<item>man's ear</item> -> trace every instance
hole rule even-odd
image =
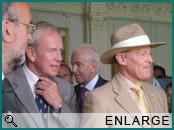
[[[117,61],[120,65],[126,65],[126,61],[125,54],[123,53],[119,53],[115,55],[115,57]]]
[[[97,66],[97,62],[93,62],[91,66],[92,67],[91,72],[96,72]]]
[[[36,58],[35,60],[36,56],[35,49],[33,47],[29,46],[27,46],[26,49],[26,55],[29,60],[33,62],[35,62]]]
[[[15,35],[15,28],[13,23],[7,20],[3,20],[2,23],[2,39],[5,43],[9,43],[13,42]]]

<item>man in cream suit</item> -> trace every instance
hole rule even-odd
[[[118,73],[114,76],[112,80],[99,88],[98,88],[91,92],[86,96],[83,111],[86,113],[115,113],[115,115],[120,113],[124,114],[129,114],[136,113],[149,115],[151,113],[167,113],[168,108],[167,107],[167,101],[166,96],[163,90],[153,85],[142,81],[143,80],[148,78],[151,74],[151,69],[153,61],[151,54],[152,51],[151,48],[164,44],[164,42],[151,43],[148,37],[143,30],[138,24],[131,24],[121,28],[117,31],[111,36],[111,40],[112,48],[101,56],[101,62],[106,64],[110,64],[116,62],[118,67]],[[118,126],[116,125],[107,125],[100,117],[90,115],[92,116],[83,116],[81,126],[84,127],[127,127],[123,125]],[[139,103],[140,95],[138,98],[137,93],[134,89],[135,84],[139,86],[139,91],[141,91],[141,98],[143,101],[142,105]],[[152,125],[141,125],[126,126],[129,127],[155,127]]]
[[[19,109],[20,113],[34,113],[30,115],[33,118],[27,118],[31,126],[29,127],[75,127],[74,118],[73,120],[73,115],[67,116],[61,113],[75,113],[77,110],[76,97],[72,85],[62,79],[53,76],[57,75],[62,59],[61,53],[63,49],[62,38],[58,31],[56,27],[46,22],[36,22],[37,27],[36,31],[32,35],[33,39],[28,43],[26,50],[26,55],[27,59],[25,64],[21,67],[19,67],[16,71],[9,73],[6,75],[8,79],[12,85],[15,92],[19,100],[18,101]],[[55,113],[53,114],[47,114],[45,113]]]

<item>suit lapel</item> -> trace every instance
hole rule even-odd
[[[137,112],[139,114],[141,113],[136,105],[128,91],[127,91],[125,87],[126,85],[126,83],[121,80],[123,79],[120,79],[116,74],[116,77],[115,75],[111,81],[112,87],[113,87],[113,91],[115,94],[115,98],[114,98],[117,103],[118,104],[128,113],[129,113],[132,118],[134,119],[134,118]],[[146,127],[144,126],[140,125],[142,126],[140,127]]]
[[[107,81],[103,79],[99,76],[99,78],[94,88],[100,87],[101,86],[107,82]]]
[[[79,84],[75,86],[74,89],[76,94],[77,104],[80,104],[80,98],[81,88],[81,84]],[[108,81],[103,79],[99,76],[99,78],[94,88],[94,89],[99,87],[106,83]]]
[[[132,98],[128,92],[125,88],[125,84],[126,86],[125,82],[119,82],[122,80],[120,79],[119,78],[116,74],[116,77],[115,75],[111,81],[112,87],[113,87],[113,91],[116,95],[115,96],[115,100],[123,109],[129,113],[140,113],[140,110],[139,112],[138,108]]]
[[[153,95],[152,87],[154,86],[148,86],[150,85],[145,82],[142,82],[142,87],[144,91],[148,104],[149,108],[151,113],[153,113],[157,111],[156,109],[159,109],[157,108],[159,107],[154,104],[158,104],[157,101],[157,100],[154,94]]]
[[[29,84],[25,75],[21,66],[20,68],[16,70],[15,76],[14,79],[14,83],[16,86],[14,89],[15,92],[21,102],[25,108],[28,113],[30,113],[31,117],[38,126],[39,127],[44,127],[43,121],[38,122],[38,118],[40,120],[42,120],[42,117],[39,111],[36,103],[31,91]],[[37,113],[37,117],[36,119],[36,114],[33,113]]]
[[[80,101],[80,93],[81,85],[79,84],[74,87],[74,88],[76,95],[77,102],[79,105]]]
[[[15,76],[14,79],[14,83],[17,87],[14,88],[14,90],[18,97],[21,102],[24,106],[27,111],[27,112],[32,113],[39,113],[39,111],[36,104],[35,100],[33,96],[29,85],[26,77],[23,71],[22,67],[20,67],[20,68],[16,70]]]

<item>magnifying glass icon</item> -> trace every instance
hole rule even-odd
[[[5,117],[5,121],[8,123],[11,123],[15,126],[13,127],[17,127],[17,125],[13,122],[13,118],[12,115],[8,115]]]

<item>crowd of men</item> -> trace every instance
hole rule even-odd
[[[26,2],[2,2],[2,113],[12,114],[13,113],[40,113],[36,118],[30,118],[26,121],[19,117],[19,121],[23,122],[24,127],[41,127],[45,128],[52,127],[76,127],[80,127],[80,123],[75,126],[75,119],[79,120],[73,113],[146,113],[147,115],[150,113],[165,113],[172,112],[172,94],[171,83],[166,88],[166,94],[163,89],[166,87],[159,86],[159,81],[152,74],[152,68],[153,60],[151,55],[152,51],[152,48],[165,44],[165,42],[161,42],[151,43],[149,38],[139,24],[132,24],[122,27],[112,34],[111,39],[112,48],[100,56],[95,47],[90,44],[82,44],[74,49],[71,58],[72,69],[67,65],[61,65],[63,48],[62,38],[56,27],[48,22],[42,21],[32,24],[30,11]],[[102,78],[99,73],[100,67],[100,61],[105,64],[110,64],[117,63],[118,73],[114,75],[110,81]],[[99,123],[98,118],[92,116],[88,117],[84,116],[81,120],[81,127],[97,127]],[[47,113],[60,114],[51,120],[47,114]],[[63,115],[63,113],[72,113],[71,115],[74,122],[68,117]],[[74,78],[78,84],[73,86]],[[11,71],[14,66],[18,66],[15,70]],[[4,127],[13,127],[11,126],[7,126],[3,124]],[[153,84],[153,82],[158,84]]]

